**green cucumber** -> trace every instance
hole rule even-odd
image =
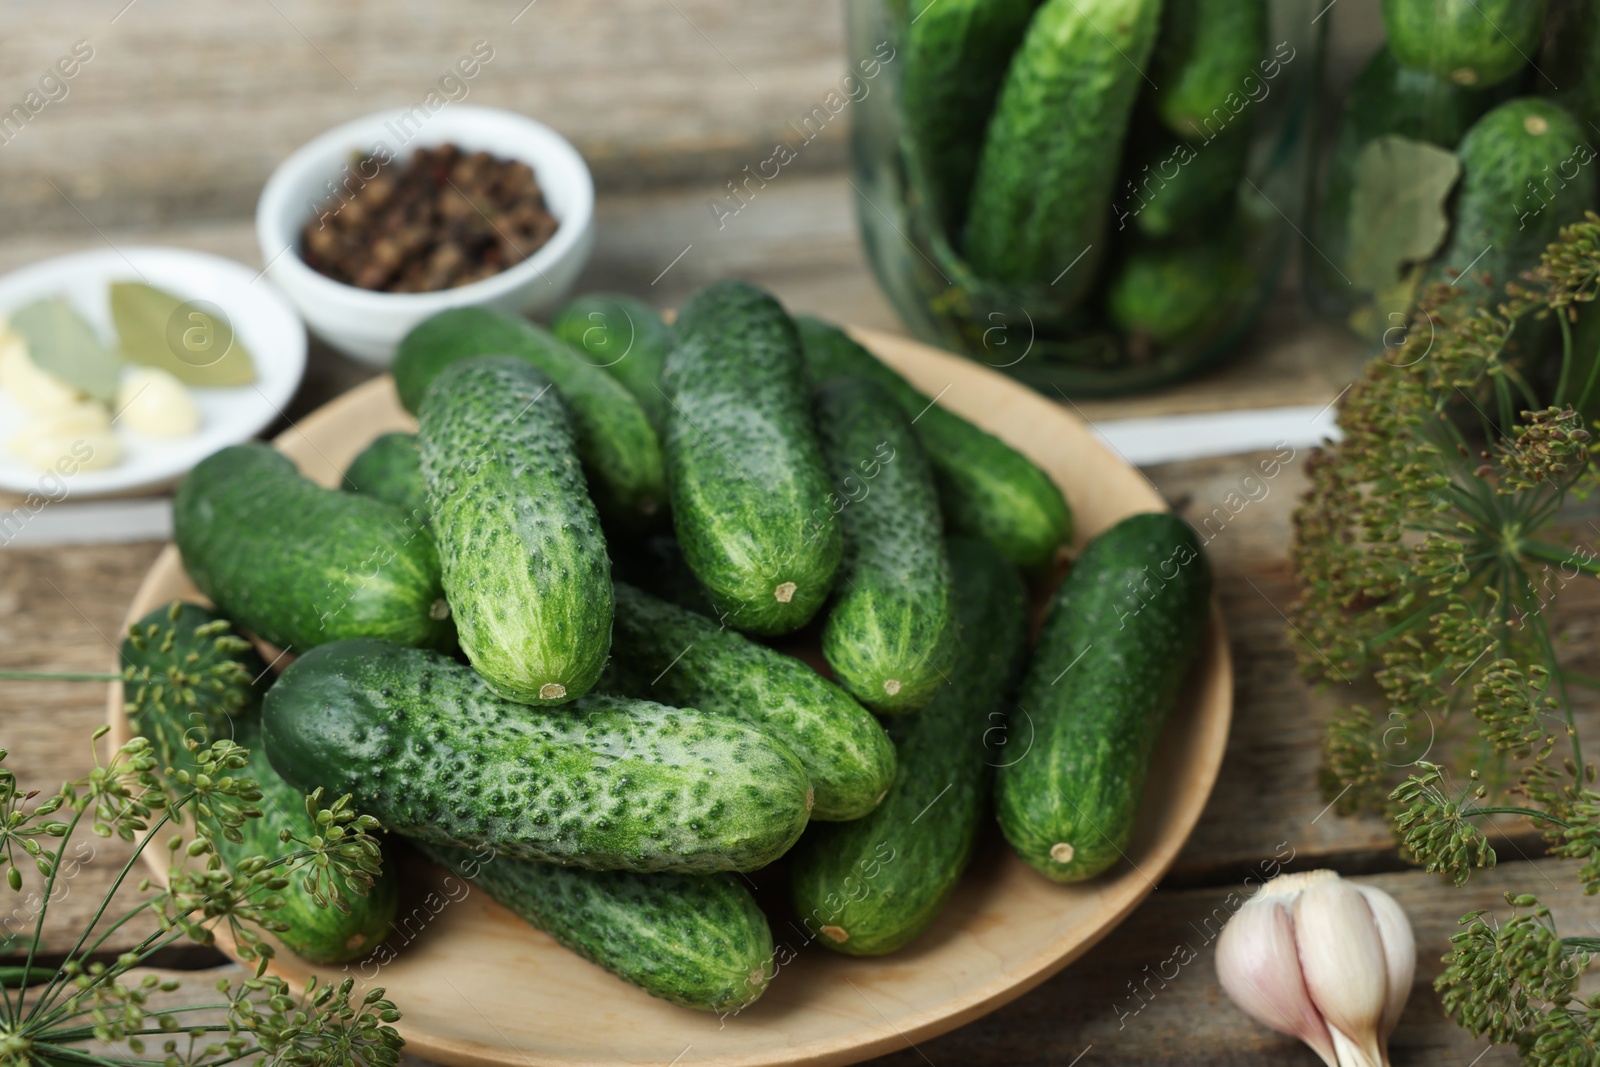
[[[1131,838],[1153,750],[1189,668],[1198,655],[1207,621],[1212,580],[1209,564],[1189,524],[1169,513],[1144,513],[1125,519],[1090,541],[1053,598],[1019,697],[1017,715],[1028,723],[1033,742],[1025,756],[1000,768],[996,781],[996,810],[1003,834],[1024,861],[1057,882],[1078,882],[1102,873],[1123,855]]]
[[[619,381],[554,335],[518,317],[484,307],[463,307],[437,313],[416,326],[401,342],[391,371],[405,409],[418,414],[428,386],[445,368],[457,362],[482,355],[508,355],[526,361],[551,379],[570,410],[578,449],[596,505],[609,516],[631,525],[649,525],[666,497],[661,443],[642,407]]]
[[[1121,148],[1156,35],[1161,0],[1047,0],[1035,16],[1010,67],[980,155],[965,231],[965,252],[978,276],[998,282],[1051,285],[1052,299],[1070,304],[1089,290],[1103,249]]]
[[[551,323],[552,332],[620,382],[633,396],[659,434],[665,429],[669,406],[660,383],[665,358],[672,344],[672,332],[653,307],[634,297],[617,294],[593,294],[577,298],[566,305]]]
[[[1456,149],[1462,168],[1449,240],[1431,262],[1424,281],[1446,281],[1471,294],[1483,293],[1482,280],[1486,275],[1494,292],[1536,266],[1549,243],[1555,240],[1561,226],[1580,220],[1596,198],[1595,155],[1577,122],[1560,106],[1545,98],[1523,97],[1503,103],[1480,118],[1468,131]]]
[[[378,436],[352,461],[345,473],[345,485],[353,490],[392,504],[424,526],[428,524],[426,485],[421,471],[420,444],[415,433],[391,432]]]
[[[1539,47],[1548,0],[1381,0],[1381,12],[1389,47],[1398,61],[1406,66],[1463,85],[1489,86],[1506,80],[1522,70]]]
[[[874,956],[894,951],[916,938],[937,919],[962,875],[988,811],[993,759],[987,741],[1003,720],[1003,709],[1027,651],[1026,595],[1021,580],[1007,560],[985,542],[956,539],[949,545],[955,571],[957,612],[963,640],[952,679],[919,714],[892,722],[889,728],[900,758],[894,785],[878,810],[853,823],[812,827],[792,853],[790,869],[794,907],[806,929],[826,947],[851,955]]]
[[[560,703],[585,693],[597,680],[607,657],[611,619],[611,578],[606,543],[579,467],[567,408],[547,377],[526,361],[494,355],[451,365],[435,379],[422,402],[420,420],[421,459],[446,591],[453,610],[462,651],[498,694],[526,703]]]
[[[946,681],[955,657],[951,576],[934,480],[913,428],[887,391],[868,380],[841,378],[817,388],[817,422],[836,491],[827,512],[819,515],[815,530],[843,527],[844,557],[838,596],[829,612],[822,636],[822,652],[843,688],[882,714],[900,714],[921,708]]]
[[[1108,280],[1107,307],[1108,317],[1129,340],[1131,351],[1147,345],[1166,346],[1188,341],[1200,341],[1231,319],[1232,302],[1238,293],[1251,291],[1250,269],[1233,240],[1224,235],[1213,240],[1179,245],[1142,245],[1129,249]]]
[[[1031,569],[1050,564],[1058,548],[1072,538],[1072,514],[1066,499],[1048,475],[1026,457],[991,434],[936,403],[938,399],[924,395],[840,329],[818,319],[802,316],[797,319],[809,376],[817,385],[840,376],[873,381],[885,389],[910,419],[933,468],[940,492],[947,526],[953,532],[981,538],[996,544],[1016,566]]]
[[[1541,95],[1551,96],[1584,125],[1600,121],[1600,23],[1600,7],[1591,0],[1553,0],[1544,27],[1543,44],[1534,66],[1539,76],[1536,91]]]
[[[1231,125],[1238,111],[1228,106],[1229,97],[1243,101],[1252,81],[1257,81],[1257,65],[1267,54],[1268,8],[1266,0],[1163,0],[1162,23],[1152,61],[1151,78],[1155,86],[1151,93],[1154,109],[1168,129],[1180,137],[1210,141]]]
[[[702,615],[655,598],[625,584],[617,582],[611,668],[606,683],[626,695],[743,719],[794,750],[815,789],[812,820],[852,820],[874,810],[894,776],[894,750],[878,721],[845,693],[799,660],[758,644]]]
[[[439,556],[423,528],[392,505],[362,495],[322,488],[300,474],[289,458],[258,442],[221,449],[197,465],[181,483],[174,500],[174,536],[186,571],[197,588],[232,620],[268,642],[299,653],[326,642],[365,635],[418,646],[447,647],[451,640],[450,610],[442,590]]]
[[[253,856],[277,857],[298,848],[279,839],[282,830],[305,842],[326,832],[306,813],[304,791],[294,789],[271,767],[259,742],[262,678],[269,670],[252,645],[233,634],[227,620],[208,608],[175,601],[134,623],[121,647],[125,676],[126,711],[131,729],[150,740],[161,767],[197,771],[189,740],[204,746],[226,737],[250,749],[242,775],[255,779],[261,792],[261,818],[246,819],[238,828],[241,841],[213,837],[214,850],[228,871]],[[297,877],[279,894],[284,903],[270,914],[272,919],[287,926],[274,935],[293,954],[313,964],[335,964],[361,958],[386,937],[397,906],[397,881],[386,864],[374,884],[362,893],[336,875],[349,911],[319,905]]]
[[[627,871],[593,871],[495,856],[485,859],[472,850],[421,844],[423,853],[478,886],[490,897],[567,948],[656,997],[697,1010],[730,1013],[748,1006],[761,996],[773,975],[773,942],[768,922],[746,885],[731,875],[640,874]]]
[[[1223,230],[1231,223],[1238,187],[1244,178],[1250,139],[1244,130],[1221,135],[1210,141],[1191,144],[1167,135],[1145,138],[1130,162],[1125,194],[1117,209],[1118,231],[1124,230],[1130,217],[1136,232],[1155,239]]]
[[[830,487],[812,423],[799,340],[794,326],[777,301],[758,288],[742,282],[718,282],[696,293],[684,306],[675,325],[675,341],[663,377],[674,407],[665,437],[674,525],[684,556],[718,610],[734,627],[760,634],[782,634],[805,624],[823,604],[832,588],[843,550],[836,527],[814,537],[805,535],[810,514],[826,502]]]
[[[1021,42],[1039,0],[938,0],[926,4],[906,28],[900,100],[908,140],[931,194],[946,233],[957,233],[964,217],[985,132],[1012,55]]]
[[[1399,64],[1388,47],[1380,47],[1359,73],[1343,103],[1334,144],[1323,183],[1317,244],[1332,263],[1344,264],[1349,241],[1347,229],[1356,161],[1363,147],[1376,138],[1390,133],[1452,149],[1475,121],[1505,95],[1500,88],[1469,88]],[[1313,269],[1321,270],[1326,261],[1314,256]],[[1344,284],[1330,273],[1330,284]]]
[[[443,655],[369,639],[322,646],[291,664],[267,694],[264,713],[266,751],[273,764],[295,787],[354,795],[356,806],[396,833],[435,844],[493,847],[499,855],[599,869],[696,873],[760,868],[786,852],[804,829],[812,801],[809,782],[798,758],[785,746],[736,718],[619,697],[589,696],[558,708],[527,707],[499,698],[477,672]]]

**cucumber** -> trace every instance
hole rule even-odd
[[[921,708],[946,681],[955,657],[951,573],[932,473],[911,426],[887,392],[870,381],[843,377],[818,388],[816,396],[817,420],[835,487],[829,513],[819,516],[816,530],[842,526],[844,555],[839,595],[830,610],[822,635],[822,652],[842,687],[881,714],[901,714]]]
[[[965,231],[965,252],[977,275],[996,282],[1050,285],[1053,299],[1069,305],[1089,289],[1102,253],[1121,148],[1156,35],[1160,0],[1047,0],[1035,16],[1010,67],[980,155]]]
[[[502,857],[482,859],[472,850],[419,844],[421,852],[475,884],[496,901],[570,950],[652,995],[694,1009],[726,1013],[739,1011],[761,997],[773,974],[773,942],[768,922],[748,889],[731,875],[638,874],[626,871],[592,871]]]
[[[1553,0],[1544,27],[1543,43],[1535,65],[1538,75],[1536,91],[1541,95],[1551,96],[1584,125],[1600,121],[1600,80],[1595,73],[1600,67],[1600,7],[1591,0]]]
[[[1231,319],[1232,301],[1238,293],[1252,290],[1250,272],[1234,241],[1226,236],[1198,243],[1138,246],[1130,249],[1109,278],[1107,296],[1108,317],[1129,340],[1132,351],[1148,345],[1165,346],[1204,338]]]
[[[797,318],[810,380],[818,384],[842,376],[872,381],[884,388],[911,420],[933,469],[942,501],[947,526],[952,532],[982,538],[996,545],[1015,565],[1030,569],[1046,566],[1072,534],[1072,515],[1066,499],[1048,475],[1018,451],[924,395],[836,326],[805,316]]]
[[[1539,47],[1548,0],[1381,0],[1381,13],[1390,50],[1402,65],[1465,85],[1489,86],[1504,81],[1521,71]]]
[[[1542,252],[1556,237],[1561,226],[1581,219],[1596,198],[1595,156],[1577,122],[1560,106],[1545,98],[1523,97],[1503,103],[1480,118],[1466,133],[1456,151],[1462,166],[1450,236],[1425,273],[1424,281],[1449,281],[1469,295],[1494,291],[1538,265]],[[1482,289],[1484,276],[1490,278],[1490,290]]]
[[[392,504],[425,527],[429,522],[426,497],[426,485],[421,471],[420,446],[417,436],[410,433],[392,432],[378,436],[354,459],[345,473],[345,485],[353,490]]]
[[[993,770],[987,738],[1003,718],[1003,709],[1027,650],[1026,596],[1020,577],[999,551],[984,542],[955,539],[948,549],[954,563],[957,611],[963,640],[952,679],[919,714],[891,722],[890,731],[899,755],[899,767],[889,795],[876,811],[853,823],[812,827],[791,855],[791,888],[796,912],[809,933],[830,949],[851,955],[874,956],[894,951],[916,938],[937,919],[962,875],[987,814]]]
[[[717,622],[618,582],[611,665],[606,684],[628,696],[740,718],[791,748],[807,772],[814,791],[813,820],[847,820],[862,817],[877,805],[894,776],[894,750],[878,721],[840,689],[801,662],[719,626]]]
[[[592,294],[570,301],[558,314],[550,326],[553,333],[611,375],[631,393],[658,433],[664,431],[670,407],[659,382],[672,338],[671,331],[654,308],[637,298],[618,294]]]
[[[1501,88],[1470,88],[1400,65],[1387,46],[1378,49],[1359,74],[1344,101],[1324,183],[1319,214],[1318,245],[1332,262],[1344,264],[1348,245],[1348,222],[1355,164],[1362,148],[1376,138],[1390,133],[1452,149],[1475,121],[1505,95]],[[1344,285],[1332,273],[1330,284]],[[1319,271],[1325,261],[1314,256]]]
[[[495,355],[453,364],[435,379],[422,404],[420,420],[421,458],[446,591],[453,609],[462,650],[496,693],[526,703],[560,703],[585,693],[599,677],[608,652],[612,609],[610,567],[605,540],[578,465],[568,410],[546,376],[526,361]]]
[[[1129,174],[1117,212],[1119,230],[1126,229],[1129,219],[1138,233],[1155,239],[1223,230],[1232,223],[1237,190],[1245,174],[1250,139],[1246,131],[1224,133],[1211,141],[1192,144],[1167,136],[1146,138],[1130,161]]]
[[[516,316],[482,307],[465,307],[440,312],[423,321],[401,340],[392,370],[401,400],[407,410],[418,414],[428,386],[448,365],[482,355],[509,355],[525,361],[549,377],[570,410],[577,446],[596,505],[609,516],[629,525],[650,525],[666,497],[661,443],[644,410],[621,383],[557,337]]]
[[[979,150],[1005,74],[1039,0],[938,0],[925,6],[905,30],[904,65],[900,89],[901,111],[911,151],[924,178],[946,233],[958,233],[971,191]]]
[[[1152,62],[1151,78],[1156,87],[1151,92],[1154,109],[1168,129],[1181,137],[1209,142],[1231,126],[1237,113],[1225,103],[1231,97],[1242,101],[1266,51],[1269,16],[1266,0],[1164,0],[1161,16],[1162,23]]]
[[[1018,700],[1018,713],[1028,721],[1033,743],[1026,756],[998,770],[995,795],[998,819],[1005,837],[1025,862],[1057,882],[1079,882],[1103,872],[1122,856],[1131,837],[1152,753],[1187,672],[1199,651],[1207,619],[1212,581],[1210,566],[1191,527],[1171,513],[1147,513],[1129,517],[1097,536],[1086,546],[1052,601]]]
[[[808,779],[798,759],[787,747],[736,718],[619,697],[589,696],[559,708],[527,707],[499,698],[477,672],[443,655],[371,639],[324,645],[291,664],[267,694],[264,712],[265,747],[273,766],[300,789],[322,786],[334,795],[353,794],[357,807],[397,833],[433,844],[492,847],[502,856],[602,869],[699,873],[760,868],[788,850],[804,829],[812,801]]]
[[[224,447],[197,465],[181,483],[174,499],[174,536],[186,571],[198,589],[228,617],[266,641],[298,653],[325,642],[367,635],[417,646],[447,647],[452,639],[449,608],[442,589],[439,558],[431,538],[395,506],[362,495],[323,488],[302,476],[288,458],[260,443]]]
[[[292,787],[272,768],[259,744],[261,685],[268,668],[251,644],[235,635],[225,617],[198,605],[175,601],[135,622],[121,646],[125,677],[126,711],[132,730],[150,740],[161,767],[197,771],[197,764],[187,743],[191,738],[203,746],[227,737],[250,749],[247,766],[238,773],[256,780],[263,797],[256,803],[264,815],[241,822],[239,842],[216,836],[212,844],[224,867],[231,871],[249,857],[283,855],[300,847],[280,841],[280,830],[306,841],[325,832],[305,811],[305,793]],[[386,864],[374,884],[361,892],[337,875],[349,912],[318,904],[297,877],[279,894],[284,904],[270,914],[273,921],[287,926],[274,934],[284,947],[302,959],[315,964],[334,964],[362,958],[387,935],[398,901],[397,881]]]
[[[843,552],[838,529],[830,527],[817,536],[806,536],[810,515],[827,502],[829,486],[811,418],[799,342],[794,326],[777,301],[758,288],[742,282],[718,282],[699,291],[685,304],[675,326],[675,344],[667,359],[664,380],[674,407],[665,437],[673,518],[683,554],[718,610],[734,627],[760,634],[782,634],[805,624],[827,599]]]

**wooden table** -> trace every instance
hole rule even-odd
[[[337,5],[285,0],[243,5],[210,0],[176,9],[157,0],[136,0],[113,19],[104,6],[70,0],[37,8],[0,40],[0,72],[0,101],[20,97],[39,71],[80,38],[96,48],[65,100],[49,105],[0,155],[0,271],[68,249],[134,242],[187,245],[259,264],[248,213],[270,165],[302,139],[347,116],[413,99],[476,39],[491,40],[497,52],[471,99],[520,108],[553,122],[585,150],[599,179],[599,246],[581,287],[629,290],[667,307],[707,280],[736,274],[768,286],[792,307],[863,325],[899,328],[860,257],[841,129],[831,130],[723,231],[707,206],[726,179],[770,144],[772,132],[830,88],[839,71],[840,22],[835,0],[742,10],[727,0],[622,0],[599,7],[574,0],[474,0],[443,7],[370,1]],[[1224,999],[1211,968],[1214,932],[1265,859],[1290,857],[1290,869],[1332,867],[1392,891],[1416,925],[1421,956],[1415,993],[1393,1041],[1396,1064],[1504,1064],[1514,1059],[1471,1039],[1442,1016],[1430,984],[1458,915],[1498,904],[1505,889],[1533,889],[1557,909],[1582,907],[1568,872],[1515,829],[1495,841],[1504,862],[1460,891],[1402,864],[1381,821],[1337,816],[1314,786],[1321,724],[1342,693],[1317,693],[1297,678],[1282,612],[1294,595],[1286,554],[1291,509],[1303,485],[1303,451],[1208,543],[1232,636],[1238,689],[1235,726],[1218,787],[1187,849],[1145,905],[1088,956],[1040,988],[979,1022],[878,1061],[885,1064],[1315,1064],[1311,1053],[1250,1023]],[[125,605],[160,544],[141,542],[12,548],[0,553],[0,667],[102,671],[111,663]],[[1163,396],[1079,404],[1088,419],[1331,403],[1362,363],[1360,347],[1301,313],[1290,284],[1231,366]],[[104,714],[100,685],[0,684],[0,742],[25,785],[50,787],[90,766],[88,735]],[[1255,455],[1237,455],[1153,466],[1145,472],[1179,512],[1199,522],[1254,470]],[[75,876],[48,929],[45,949],[60,952],[127,852],[120,844],[94,840],[95,857]],[[296,418],[371,372],[316,347],[309,375],[288,416]],[[1372,0],[1343,0],[1335,14],[1334,69],[1372,40]],[[163,958],[163,966],[191,972],[223,964],[211,951],[190,947]],[[1168,960],[1185,944],[1197,957],[1173,978]],[[206,989],[213,975],[190,972],[188,987]]]

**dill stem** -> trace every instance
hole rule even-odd
[[[1577,557],[1572,550],[1537,540],[1518,541],[1517,548],[1519,554],[1529,558],[1561,566],[1572,565],[1578,572],[1600,577],[1600,558],[1585,560]]]
[[[1486,806],[1466,809],[1461,812],[1463,819],[1483,815],[1505,814],[1518,815],[1549,822],[1565,828],[1570,828],[1571,824],[1540,810],[1531,808],[1512,806]]]
[[[59,672],[16,670],[0,670],[0,680],[82,681],[108,682],[122,680],[122,675],[113,673],[77,672]]]

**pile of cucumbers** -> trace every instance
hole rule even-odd
[[[1356,332],[1376,339],[1404,322],[1413,301],[1437,282],[1481,302],[1533,267],[1560,229],[1597,206],[1597,123],[1600,119],[1600,7],[1586,0],[1382,0],[1386,39],[1357,76],[1343,105],[1323,184],[1314,238],[1323,257],[1307,257],[1329,306],[1346,314]],[[1418,245],[1392,248],[1376,263],[1369,254],[1392,243],[1390,207],[1406,231],[1417,230]],[[1441,224],[1431,230],[1417,229],[1416,220],[1438,217]]]
[[[973,331],[991,330],[1000,315],[1028,322],[1068,341],[1111,329],[1126,357],[1138,361],[1167,346],[1210,341],[1254,302],[1255,278],[1237,205],[1256,125],[1294,48],[1270,45],[1268,0],[921,0],[892,6],[891,24],[903,44],[901,153],[915,231],[928,233],[946,285],[966,286]]]
[[[342,489],[319,488],[265,445],[232,446],[201,462],[176,493],[175,536],[187,573],[216,609],[176,604],[141,637],[153,677],[189,675],[194,644],[160,637],[185,620],[235,666],[228,685],[177,699],[155,683],[130,692],[134,722],[178,764],[185,734],[233,732],[265,753],[251,768],[294,819],[299,793],[352,794],[359,809],[571,949],[653,994],[694,1008],[732,1013],[757,999],[797,944],[778,945],[744,875],[783,860],[795,930],[833,950],[868,956],[899,949],[936,923],[991,812],[1020,858],[1060,883],[1089,879],[1118,863],[1129,842],[1150,757],[1207,625],[1211,575],[1193,530],[1171,514],[1136,514],[1091,540],[1051,598],[1036,649],[1030,653],[1027,581],[1047,578],[1072,533],[1069,506],[1048,476],[1024,456],[925,396],[833,325],[792,317],[763,290],[729,281],[696,293],[670,327],[642,303],[624,297],[582,297],[545,329],[490,309],[453,309],[421,323],[400,346],[393,378],[419,432],[379,436],[350,466]],[[370,952],[404,893],[389,875],[345,914],[290,901],[283,939],[308,960],[344,961]],[[286,653],[277,679],[229,623]],[[821,646],[817,667],[790,652]]]

